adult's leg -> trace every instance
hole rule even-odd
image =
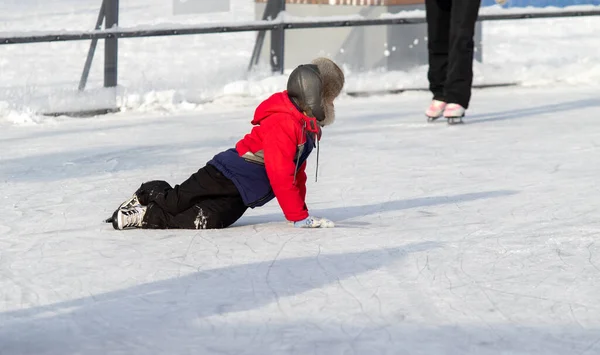
[[[155,203],[150,203],[148,206],[142,222],[142,228],[151,229],[216,229],[225,228],[229,226],[239,219],[245,212],[247,208],[240,195],[232,197],[222,197],[202,200],[188,209],[177,214],[171,214],[167,212]]]
[[[166,213],[172,215],[177,215],[182,212],[188,210],[202,200],[220,197],[235,197],[239,196],[239,192],[235,185],[218,170],[214,167],[210,165],[206,165],[180,184],[172,187],[164,181],[150,181],[142,184],[136,192],[138,199],[142,205],[147,205],[154,204],[160,208]]]
[[[435,100],[446,101],[444,87],[446,82],[448,62],[449,48],[451,9],[451,2],[448,0],[425,0],[428,40],[428,54],[429,66],[428,73],[429,87]]]
[[[473,76],[474,36],[476,23],[481,2],[480,0],[452,0],[452,8],[450,30],[450,47],[448,61],[447,77],[445,87],[446,96],[449,103],[455,103],[459,104],[465,108],[468,108],[471,96]]]

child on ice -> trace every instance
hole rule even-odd
[[[143,183],[130,199],[123,202],[107,221],[119,230],[134,228],[159,229],[207,229],[226,228],[238,220],[248,208],[261,207],[276,197],[286,219],[296,227],[315,228],[327,228],[335,226],[331,220],[310,215],[305,202],[306,190],[306,161],[321,137],[321,128],[334,122],[334,100],[340,93],[345,82],[344,74],[334,62],[325,58],[317,58],[309,64],[299,66],[290,74],[287,84],[287,90],[273,94],[256,108],[251,132],[236,143],[235,147],[219,153],[204,166],[179,185],[172,187],[165,181],[151,181]]]

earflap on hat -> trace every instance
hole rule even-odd
[[[341,92],[345,83],[345,77],[343,72],[336,63],[327,58],[320,57],[313,60],[311,64],[316,65],[320,75],[322,83],[321,107],[323,108],[323,119],[318,121],[320,125],[324,126],[332,124],[335,120],[335,111],[333,103],[334,100]]]
[[[309,117],[313,117],[320,121],[325,120],[325,113],[322,105],[323,103],[322,95],[323,91],[323,84],[318,66],[313,64],[298,65],[300,66],[293,70],[288,79],[287,86],[288,95]]]

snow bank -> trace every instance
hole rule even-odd
[[[284,87],[288,75],[272,75],[264,66],[249,74],[246,70],[251,56],[256,33],[234,33],[131,39],[120,40],[119,87],[115,93],[102,88],[103,69],[102,64],[103,42],[99,42],[86,90],[83,94],[76,90],[89,46],[89,41],[63,42],[0,46],[0,103],[0,123],[29,124],[44,122],[49,118],[34,113],[72,111],[116,106],[125,111],[166,112],[201,110],[206,103],[239,106],[253,103]],[[597,41],[600,25],[597,17],[499,21],[485,22],[483,26],[483,63],[475,63],[475,84],[490,84],[502,82],[517,82],[525,86],[554,85],[596,85],[600,80],[600,54]],[[0,23],[0,32],[36,31],[39,35],[59,27],[67,31],[91,29],[97,15],[97,1],[85,0],[74,3],[70,0],[61,0],[64,6],[17,1],[0,4],[4,21]],[[170,9],[162,1],[132,0],[122,4],[121,28],[164,28],[170,22],[185,27],[204,22],[207,26],[219,23],[251,23],[255,17],[253,3],[245,0],[232,0],[232,12],[208,15],[170,16]],[[356,72],[344,67],[347,77],[346,91],[376,91],[427,87],[426,77],[427,67],[422,66],[409,71],[380,71]],[[482,14],[517,13],[526,11],[551,12],[566,9],[557,7],[539,8],[506,8],[491,6],[480,9]],[[424,16],[424,11],[416,10],[382,16]],[[582,11],[599,8],[591,5],[565,8]],[[404,48],[382,48],[382,52],[393,50],[400,51]],[[295,19],[287,13],[283,18],[287,21]]]

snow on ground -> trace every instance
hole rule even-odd
[[[116,231],[101,221],[145,179],[166,179],[174,184],[186,178],[217,152],[232,145],[248,129],[253,107],[227,108],[223,101],[204,106],[204,111],[179,114],[124,113],[87,119],[60,119],[31,126],[6,126],[0,139],[0,276],[0,354],[521,354],[598,354],[600,350],[600,308],[597,303],[600,286],[598,202],[598,170],[600,135],[597,117],[588,113],[599,110],[597,88],[501,88],[476,91],[467,125],[449,127],[444,123],[426,124],[421,111],[429,96],[423,93],[353,99],[343,97],[338,104],[338,122],[324,133],[317,184],[309,179],[308,203],[312,213],[336,220],[338,228],[327,230],[297,230],[286,225],[276,203],[248,212],[233,228],[215,231]],[[312,158],[308,167],[309,177],[316,167]]]
[[[142,112],[201,110],[204,103],[217,98],[227,97],[236,102],[249,98],[262,98],[285,84],[286,76],[272,76],[262,67],[249,75],[246,71],[254,44],[255,32],[130,39],[119,40],[119,86],[116,104],[125,110]],[[598,17],[583,18],[493,21],[483,23],[483,63],[475,63],[475,83],[517,82],[529,86],[594,84],[600,81],[600,54],[596,34],[600,32]],[[77,41],[15,45],[0,45],[0,124],[36,123],[47,119],[34,113],[91,109],[115,103],[115,92],[102,90],[103,41],[99,41],[86,93],[79,95],[76,91],[89,47],[89,41]],[[0,4],[0,32],[9,32],[63,30],[91,30],[95,24],[100,0],[57,0],[41,2],[30,0],[7,0]],[[120,26],[128,28],[173,23],[184,25],[203,23],[240,22],[254,20],[254,6],[251,0],[232,0],[230,13],[172,16],[171,1],[159,0],[121,0]],[[355,91],[426,87],[426,66],[409,71],[382,72],[378,70],[364,72],[347,70],[348,79],[346,90]],[[517,10],[486,6],[481,13]],[[382,43],[382,53],[388,50]]]
[[[121,58],[119,98],[123,113],[90,118],[44,117],[34,112],[41,107],[71,106],[89,42],[0,46],[0,348],[1,355],[128,354],[565,354],[600,355],[600,264],[597,221],[600,130],[598,124],[600,61],[597,34],[600,28],[596,18],[565,19],[491,22],[484,25],[484,65],[476,65],[477,81],[483,83],[499,79],[522,82],[520,87],[475,90],[466,125],[428,124],[422,114],[430,95],[422,92],[360,98],[342,97],[337,101],[338,122],[326,130],[321,147],[318,183],[310,178],[316,167],[314,158],[309,161],[308,203],[312,213],[333,219],[338,227],[331,230],[296,230],[286,224],[276,202],[249,212],[230,229],[214,231],[116,231],[101,222],[146,179],[163,179],[173,183],[181,182],[219,151],[232,146],[247,131],[255,105],[269,93],[282,89],[286,78],[259,73],[245,74],[255,35],[247,33],[120,41]],[[99,0],[7,0],[0,3],[0,31],[91,29],[95,20]],[[250,1],[233,0],[231,14],[172,17],[166,1],[122,0],[122,26],[178,22],[249,20],[254,18]],[[412,72],[348,73],[348,89],[379,89],[423,85],[425,67]],[[88,105],[99,104],[115,93],[101,89],[101,60],[95,60],[88,92],[79,101]]]

